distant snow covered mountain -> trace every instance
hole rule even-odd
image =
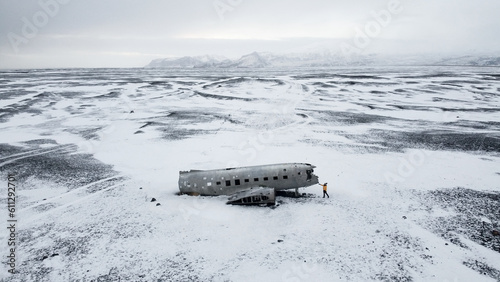
[[[253,52],[253,53],[242,56],[242,57],[231,64],[228,66],[233,67],[265,67],[270,66],[270,64],[269,60],[265,58],[258,53],[257,52]]]
[[[264,52],[254,52],[247,54],[236,60],[232,60],[222,56],[205,55],[192,57],[188,56],[177,58],[167,58],[155,59],[148,64],[145,68],[251,68],[280,67],[319,67],[342,66],[385,65],[442,65],[465,66],[500,66],[500,56],[494,56],[481,55],[450,56],[447,57],[435,55],[408,55],[396,56],[369,54],[361,54],[346,56],[340,53],[324,51],[320,52],[277,54]]]
[[[295,67],[348,65],[358,65],[369,64],[371,61],[368,56],[360,56],[347,60],[341,56],[324,53],[286,54],[276,54],[264,52],[252,52],[252,53],[244,55],[238,59],[233,60],[220,56],[213,56],[209,55],[192,57],[188,56],[177,58],[163,58],[152,60],[145,68],[205,68],[209,67],[226,68],[253,68],[276,67]]]
[[[156,59],[150,62],[146,67],[151,68],[190,68],[215,67],[226,64],[230,64],[232,61],[226,57],[220,56],[205,55],[203,56],[197,56],[193,57],[189,56],[185,56],[180,58],[164,58]]]

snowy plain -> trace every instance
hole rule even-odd
[[[464,67],[389,67],[359,68],[352,67],[335,69],[189,69],[79,69],[8,71],[0,73],[0,178],[6,187],[8,174],[15,174],[17,181],[17,275],[8,274],[5,262],[0,273],[1,280],[11,281],[500,281],[500,238],[495,231],[500,231],[500,69]],[[330,198],[323,199],[320,185],[301,189],[304,198],[279,196],[275,207],[226,206],[226,197],[192,197],[178,194],[178,171],[193,169],[210,169],[286,162],[307,162],[315,165],[320,182],[328,182]],[[0,233],[1,257],[6,258],[8,230],[2,228]],[[3,206],[7,208],[7,193],[4,189],[0,197]]]

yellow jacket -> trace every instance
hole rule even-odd
[[[323,191],[327,191],[327,185],[323,185],[321,184],[319,185],[323,186]]]

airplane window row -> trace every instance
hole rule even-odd
[[[241,183],[240,179],[235,179],[233,184],[237,186],[242,184]],[[226,180],[225,182],[225,186],[231,186],[231,182],[230,180]],[[254,183],[259,181],[259,178],[253,178]],[[244,179],[245,184],[250,182],[250,179]],[[273,180],[277,180],[279,179],[278,176],[273,176]],[[263,179],[264,181],[268,181],[269,179],[269,177],[264,177]],[[216,184],[217,185],[221,185],[222,183],[221,181],[217,181]],[[288,179],[288,176],[284,174],[283,179]]]

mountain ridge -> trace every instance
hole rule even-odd
[[[258,68],[281,67],[318,67],[341,66],[365,66],[388,65],[400,65],[404,66],[415,65],[486,66],[500,66],[500,56],[488,55],[462,55],[450,56],[428,55],[414,54],[416,55],[395,55],[359,54],[347,56],[338,53],[325,51],[320,52],[278,54],[267,52],[255,52],[244,55],[237,59],[230,59],[226,57],[217,55],[188,56],[169,58],[160,58],[152,60],[149,64],[144,67],[149,68]]]

